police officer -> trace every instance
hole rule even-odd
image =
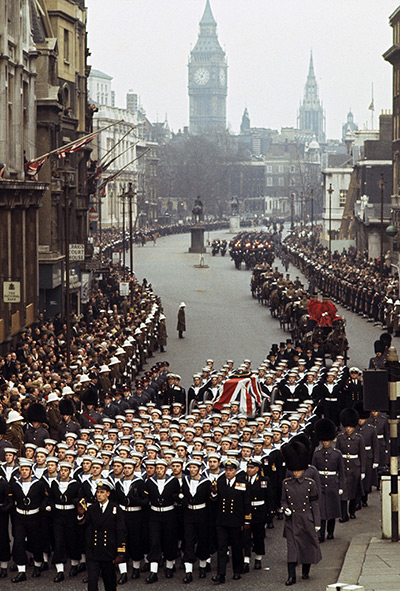
[[[124,560],[126,533],[122,512],[116,503],[110,500],[110,496],[112,489],[112,484],[106,480],[98,480],[96,491],[96,502],[91,505],[86,512],[82,506],[78,503],[78,513],[81,523],[86,523],[86,549],[88,584],[88,591],[98,591],[98,580],[101,573],[103,580],[105,591],[116,591],[117,585],[115,563]]]

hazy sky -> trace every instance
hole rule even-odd
[[[392,44],[392,30],[387,19],[399,4],[399,0],[211,0],[211,7],[218,26],[217,31],[221,45],[226,52],[228,63],[227,121],[232,131],[238,132],[244,107],[248,108],[252,126],[279,129],[283,126],[296,126],[297,109],[304,90],[311,48],[321,98],[326,112],[327,138],[338,138],[350,107],[360,128],[370,124],[371,83],[374,83],[375,125],[382,109],[391,109],[391,65],[383,60],[382,55]],[[200,21],[206,0],[86,0],[88,11],[89,48],[91,52],[89,62],[93,67],[113,76],[113,88],[116,92],[116,105],[125,107],[125,93],[131,88],[138,94],[150,120],[163,121],[166,113],[171,128],[175,131],[188,124],[187,64],[190,51],[197,39]]]

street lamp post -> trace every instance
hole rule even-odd
[[[304,225],[304,197],[303,192],[301,192],[300,197],[300,227],[302,228]]]
[[[123,256],[122,258],[123,266],[124,272],[123,270],[124,277],[125,279],[126,267],[126,252],[125,231],[126,233],[125,224],[125,193],[123,192],[121,196],[122,204],[122,214],[123,218],[122,229],[123,234],[122,237],[122,241]]]
[[[65,251],[65,279],[66,283],[65,288],[65,311],[66,333],[66,364],[69,369],[71,357],[71,335],[70,312],[70,259],[69,255],[70,233],[70,221],[69,210],[70,206],[69,199],[69,186],[66,172],[64,175],[64,200],[65,206],[64,225],[64,235],[65,243],[64,247]]]
[[[294,231],[294,201],[295,195],[292,191],[291,196],[291,231]]]
[[[384,180],[383,173],[381,173],[380,178],[378,182],[380,189],[380,203],[381,209],[380,214],[380,268],[381,276],[383,276],[384,268],[384,226],[383,222],[384,214],[384,188],[385,184],[386,184]]]
[[[328,225],[329,231],[328,237],[329,243],[329,253],[330,263],[332,262],[332,258],[331,239],[331,235],[332,227],[331,229],[332,217],[332,192],[333,194],[332,184],[330,183],[328,191],[329,195],[329,227]]]
[[[314,225],[314,193],[312,188],[311,190],[310,196],[311,206],[311,230],[313,233]]]
[[[132,182],[129,182],[128,189],[126,196],[129,201],[129,233],[130,255],[130,272],[132,278],[133,276],[133,219],[132,202],[134,198],[135,194]],[[130,302],[131,310],[133,307],[133,283],[131,280],[130,291]]]

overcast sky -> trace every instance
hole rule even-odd
[[[371,83],[374,83],[375,125],[382,109],[391,109],[391,65],[383,60],[382,55],[392,44],[392,30],[387,19],[399,4],[399,0],[211,0],[211,7],[218,26],[217,30],[220,43],[226,52],[229,67],[228,72],[227,121],[232,131],[238,132],[244,107],[248,108],[252,126],[279,129],[283,126],[295,126],[299,102],[303,95],[311,48],[321,98],[326,112],[327,138],[338,138],[350,106],[360,129],[370,124]],[[206,0],[86,0],[88,11],[88,42],[91,53],[89,64],[112,76],[117,106],[125,107],[125,94],[131,88],[137,93],[150,120],[164,120],[166,114],[171,128],[175,131],[188,124],[187,64],[190,51],[197,39],[200,21]]]

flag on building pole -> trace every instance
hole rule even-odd
[[[372,111],[376,110],[374,108],[374,99],[372,99],[370,104],[368,108],[368,109]]]
[[[34,161],[26,161],[24,165],[25,172],[26,176],[30,177],[34,177],[40,170],[47,159],[47,155],[42,158]]]

